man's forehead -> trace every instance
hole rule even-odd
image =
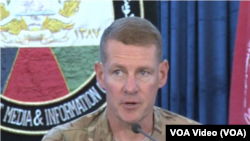
[[[125,54],[140,55],[145,53],[147,56],[152,54],[154,58],[157,58],[157,52],[158,52],[157,48],[155,44],[149,44],[145,45],[135,44],[124,44],[123,42],[111,39],[106,44],[105,50],[107,56],[116,56],[117,53]]]
[[[150,70],[154,70],[158,64],[157,62],[155,63],[149,63],[145,62],[135,63],[137,64],[129,63],[130,62],[123,63],[114,61],[112,62],[105,63],[107,64],[103,67],[109,70],[116,69],[131,70],[139,70],[143,69]]]
[[[109,40],[106,44],[105,51],[106,49],[105,54],[106,58],[109,63],[112,62],[112,63],[115,61],[124,61],[125,58],[128,61],[134,61],[132,60],[146,62],[148,61],[153,62],[155,61],[158,62],[158,56],[157,58],[158,52],[157,48],[155,44],[143,45],[125,44],[119,41],[113,39],[109,39]]]

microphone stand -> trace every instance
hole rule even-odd
[[[142,130],[140,125],[138,123],[134,123],[131,127],[132,127],[132,131],[137,134],[140,133],[141,133],[153,141],[158,141],[155,139],[151,136],[146,133]]]

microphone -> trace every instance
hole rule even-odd
[[[138,123],[134,123],[132,126],[132,131],[137,134],[140,133],[141,133],[153,141],[158,141],[155,139],[151,136],[146,133],[142,130],[140,125]]]

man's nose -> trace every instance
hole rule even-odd
[[[124,89],[125,89],[125,93],[132,94],[136,93],[138,91],[138,87],[136,77],[133,75],[129,75],[127,78],[126,83]]]

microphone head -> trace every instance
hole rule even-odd
[[[132,131],[137,134],[140,133],[139,130],[140,128],[141,130],[141,126],[137,123],[133,123],[135,124],[132,124]]]

